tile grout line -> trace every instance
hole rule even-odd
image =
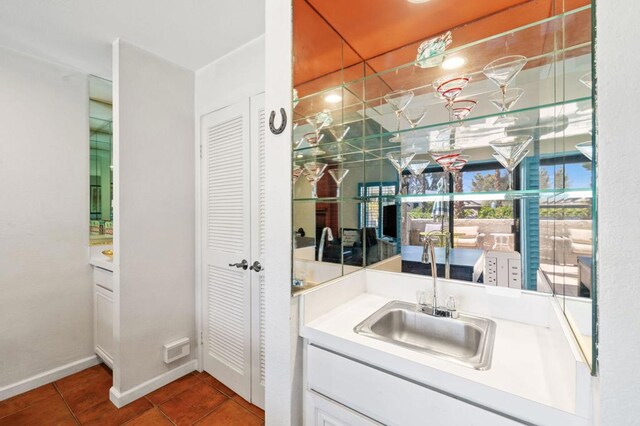
[[[81,424],[76,415],[70,407],[65,398],[62,394],[57,385],[55,382],[51,382],[54,388],[63,401],[65,405],[71,414],[74,419],[76,423],[76,424],[81,425]]]
[[[211,387],[226,396],[230,400],[244,410],[256,417],[260,420],[264,422],[264,419],[263,419],[258,415],[250,411],[250,410],[243,406],[239,403],[233,400],[234,397],[237,396],[240,398],[242,398],[241,396],[234,392],[236,394],[233,396],[229,396],[221,390],[217,389],[212,385],[208,383],[207,383],[202,379],[197,374],[193,373],[196,377],[199,380],[203,383]],[[210,414],[218,408],[221,406],[219,404],[214,410],[206,415]],[[219,381],[220,380],[216,379],[214,376],[210,376],[215,379]],[[247,403],[251,404],[248,400]],[[198,421],[201,420],[200,418]]]
[[[201,420],[213,413],[221,407],[221,406],[232,399],[228,398],[228,396],[226,401],[224,401],[216,406],[210,411],[205,414],[201,417],[194,421],[191,425],[195,425],[197,423]],[[222,395],[226,396],[225,394]]]
[[[256,417],[263,422],[264,422],[265,419],[263,419],[258,415],[255,413],[254,413],[242,405],[231,398],[231,401],[242,408],[242,409]]]

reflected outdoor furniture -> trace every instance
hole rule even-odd
[[[450,278],[452,279],[473,282],[482,282],[481,278],[484,265],[484,250],[477,249],[457,248],[451,249],[449,258],[450,264]],[[401,250],[402,266],[402,272],[424,275],[430,275],[431,271],[430,264],[425,264],[421,262],[423,246],[402,246]],[[445,249],[438,246],[435,250],[438,277],[445,277]]]
[[[511,240],[514,234],[510,233],[491,233],[494,239],[494,243],[491,250],[508,250],[508,251],[512,250]]]
[[[570,241],[571,245],[571,252],[579,256],[585,255],[592,256],[592,233],[591,229],[574,229],[568,229],[568,237]]]
[[[479,226],[454,226],[454,247],[461,248],[475,248],[482,247],[482,240],[485,236],[485,234],[479,232]]]

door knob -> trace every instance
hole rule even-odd
[[[249,268],[250,270],[254,270],[255,272],[259,272],[264,269],[263,268],[260,263],[259,261],[255,261]]]
[[[245,271],[248,267],[248,263],[246,259],[243,259],[241,262],[237,263],[230,263],[229,266],[232,267],[241,268]]]

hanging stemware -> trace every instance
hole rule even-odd
[[[396,115],[397,123],[397,133],[393,137],[389,139],[390,142],[394,142],[396,143],[401,142],[400,129],[400,117],[404,110],[409,104],[414,97],[414,93],[410,90],[398,90],[387,93],[384,97],[385,101],[391,106]]]

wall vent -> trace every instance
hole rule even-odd
[[[174,361],[189,355],[190,353],[190,342],[189,338],[183,338],[169,343],[164,345],[164,362],[168,364]]]

